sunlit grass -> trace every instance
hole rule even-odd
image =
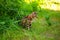
[[[56,10],[60,11],[60,0],[46,0],[42,1],[38,0],[25,0],[25,2],[29,4],[35,1],[39,4],[38,5],[37,7],[40,7],[45,9]],[[55,3],[56,3],[56,4],[55,5]]]
[[[25,2],[29,4],[30,2],[30,0],[24,0]]]
[[[27,3],[30,4],[32,2],[37,1],[35,0],[23,0]]]
[[[44,5],[43,3],[41,6],[41,8],[53,10],[57,10],[60,11],[60,4],[58,0],[50,1],[48,1],[46,0]]]

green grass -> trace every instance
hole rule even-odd
[[[42,6],[43,4],[46,5],[45,1],[44,3],[45,0],[40,0],[39,2],[39,0],[32,2],[29,4],[26,2],[23,1],[25,0],[1,0],[0,3],[0,40],[60,40],[60,11],[56,11],[47,9],[44,9],[40,8],[40,3]],[[38,12],[37,13],[38,18],[33,19],[32,25],[30,30],[28,30],[24,29],[21,25],[18,25],[18,21],[22,19],[23,17],[28,15],[32,12],[34,11]],[[50,3],[52,4],[48,4],[51,5],[55,3]],[[39,7],[36,6],[38,6],[39,4]],[[57,5],[58,5],[58,4],[57,3]]]
[[[42,11],[38,12],[38,18],[34,19],[31,27],[31,30],[26,30],[23,28],[21,27],[23,26],[18,26],[12,23],[15,21],[10,20],[10,28],[4,29],[3,34],[0,35],[0,40],[60,40],[60,12],[51,10],[49,10],[43,9],[45,10],[40,10]],[[47,21],[48,21],[52,24],[50,26]],[[47,19],[48,18],[50,19]]]

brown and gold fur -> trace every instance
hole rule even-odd
[[[25,17],[21,20],[21,24],[23,27],[28,29],[29,31],[30,26],[31,28],[32,21],[36,16],[37,18],[36,12],[32,12],[32,13]]]

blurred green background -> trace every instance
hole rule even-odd
[[[60,40],[60,0],[0,0],[0,40]],[[32,23],[31,30],[25,30],[22,28],[23,27],[18,25],[18,21],[22,19],[24,17],[28,15],[34,11],[38,12],[37,13],[38,18],[34,19]]]

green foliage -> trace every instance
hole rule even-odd
[[[38,3],[39,1],[42,5],[44,1],[45,0],[37,0],[33,2],[29,2],[31,3],[29,4],[25,2],[23,1],[25,0],[0,0],[0,40],[55,40],[56,39],[56,40],[60,37],[59,34],[60,36],[59,32],[60,34],[59,30],[60,32],[60,12],[56,11],[43,9],[39,7],[38,8]],[[31,30],[26,30],[21,27],[23,26],[18,25],[18,22],[24,17],[28,15],[32,12],[34,11],[38,12],[37,13],[38,18],[37,18],[33,20],[35,22],[32,23]],[[58,19],[55,19],[56,18]],[[51,25],[50,26],[50,24],[51,24]],[[57,39],[56,38],[57,37]]]

